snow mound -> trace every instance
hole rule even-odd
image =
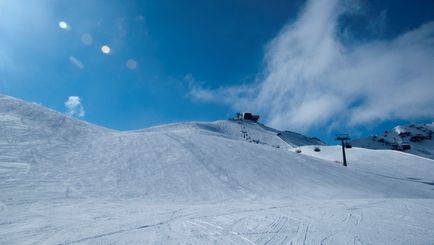
[[[392,196],[399,197],[408,195],[414,197],[425,196],[426,192],[407,186],[395,191],[385,191],[392,183],[387,179],[379,179],[317,159],[295,153],[291,150],[293,146],[303,143],[321,143],[316,140],[290,132],[282,132],[248,121],[220,121],[209,123],[185,123],[160,126],[137,131],[121,132],[101,128],[44,108],[40,106],[3,96],[1,98],[2,130],[0,174],[3,181],[0,187],[5,198],[17,201],[51,198],[83,198],[87,197],[122,198],[144,198],[155,201],[189,202],[234,199],[252,199],[340,197],[342,198]]]

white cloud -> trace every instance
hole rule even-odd
[[[197,99],[205,101],[223,102],[231,105],[237,110],[251,110],[262,114],[271,126],[282,128],[290,128],[304,131],[314,128],[327,127],[331,125],[352,126],[393,119],[416,119],[422,117],[432,117],[434,113],[434,22],[427,23],[412,31],[403,34],[392,40],[379,40],[361,43],[343,44],[338,31],[339,17],[354,10],[349,1],[327,0],[310,0],[296,21],[285,26],[277,36],[268,44],[265,55],[265,65],[263,78],[248,85],[221,88],[210,90],[197,86],[192,86],[191,95]]]
[[[67,100],[66,102],[65,100],[66,113],[72,116],[82,117],[85,116],[85,111],[83,106],[82,105],[80,97],[76,96],[69,96]]]

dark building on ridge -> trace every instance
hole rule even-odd
[[[259,115],[255,115],[251,113],[247,112],[241,112],[237,113],[237,114],[235,118],[237,120],[247,120],[255,122],[259,122],[258,121],[260,117]]]

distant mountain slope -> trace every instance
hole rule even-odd
[[[433,137],[434,131],[434,123],[432,124],[421,124],[401,125],[397,126],[390,130],[385,131],[383,135],[375,135],[368,137],[359,139],[352,141],[353,146],[361,147],[371,149],[392,149],[394,145],[399,147],[406,144],[410,145],[411,149],[404,151],[406,152],[428,158],[434,159],[434,141]]]

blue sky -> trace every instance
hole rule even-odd
[[[31,0],[25,2],[7,0],[0,2],[0,93],[39,103],[56,110],[74,115],[87,121],[108,127],[123,130],[136,129],[164,123],[187,121],[207,121],[229,118],[238,110],[248,110],[264,115],[263,122],[277,128],[298,131],[333,142],[334,133],[343,131],[358,135],[381,131],[396,124],[416,121],[429,122],[434,119],[434,75],[430,68],[434,66],[434,2],[426,0],[412,1],[336,0],[286,1],[282,0],[190,1],[127,1],[79,0],[73,1]],[[103,44],[111,48],[108,55],[100,51]],[[58,26],[62,20],[67,26]]]

